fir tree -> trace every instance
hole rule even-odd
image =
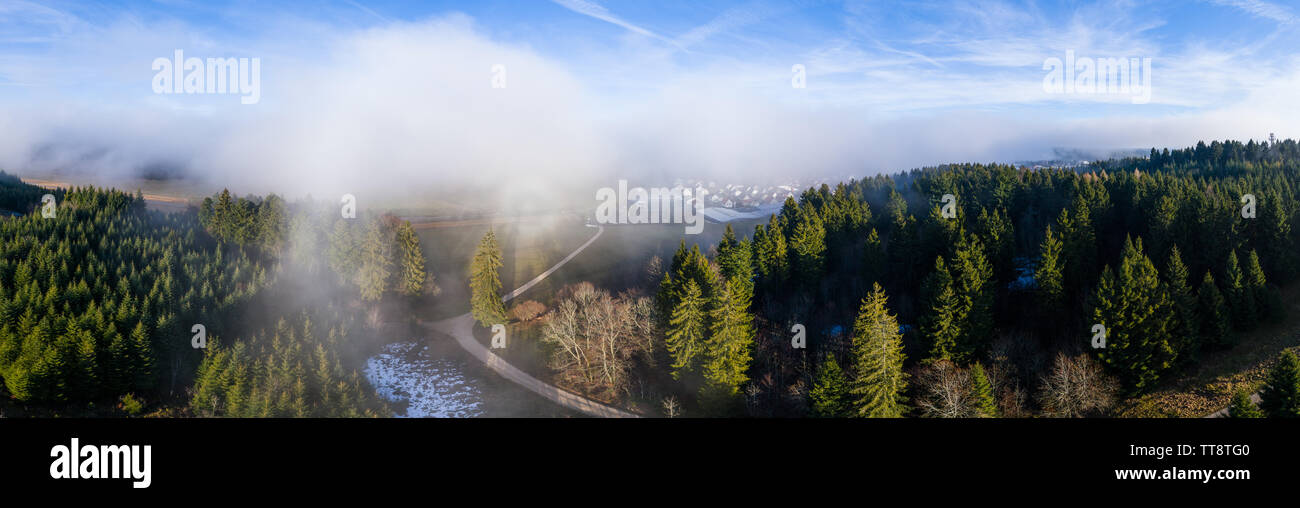
[[[1039,249],[1039,262],[1035,269],[1034,276],[1038,291],[1038,303],[1043,311],[1042,315],[1047,318],[1058,315],[1060,311],[1064,293],[1061,254],[1063,245],[1059,237],[1053,233],[1052,228],[1048,226],[1042,243]]]
[[[945,265],[942,257],[937,257],[934,270],[923,285],[923,295],[927,311],[920,317],[920,332],[929,342],[929,360],[951,359],[957,348],[957,342],[962,333],[959,321],[960,303],[953,287],[952,277]]]
[[[360,290],[361,299],[368,301],[379,300],[389,287],[389,282],[392,270],[392,237],[381,222],[375,221],[369,224],[366,231],[362,249],[363,255],[362,261],[356,275],[356,283]]]
[[[994,284],[992,280],[992,268],[985,257],[982,245],[977,236],[969,235],[957,245],[951,270],[953,275],[954,289],[958,298],[958,309],[955,315],[962,334],[953,357],[954,361],[960,364],[968,363],[983,354],[991,343],[993,323],[992,309]]]
[[[1256,312],[1255,301],[1248,285],[1248,281],[1240,266],[1238,257],[1235,251],[1231,251],[1227,260],[1225,289],[1234,327],[1240,330],[1249,330],[1254,328],[1258,321]]]
[[[1230,404],[1228,414],[1229,418],[1262,418],[1265,416],[1262,410],[1252,401],[1250,391],[1242,389],[1235,392]]]
[[[738,401],[741,387],[748,381],[748,373],[754,337],[753,316],[748,312],[749,300],[735,282],[725,281],[715,295],[713,308],[709,315],[711,323],[708,337],[704,340],[703,357],[703,375],[705,384],[702,389],[702,401],[718,413],[730,412]]]
[[[470,268],[471,310],[474,317],[481,326],[487,327],[492,325],[505,323],[507,314],[500,293],[502,284],[500,280],[499,271],[502,265],[501,254],[494,232],[490,229],[481,240],[474,255]]]
[[[1259,256],[1255,250],[1251,250],[1248,257],[1247,266],[1244,281],[1247,297],[1251,300],[1256,313],[1256,319],[1264,319],[1269,317],[1268,312],[1270,307],[1266,277],[1260,264]]]
[[[995,400],[992,385],[981,363],[977,362],[972,365],[970,372],[971,386],[971,394],[976,406],[976,410],[981,417],[992,418],[996,418],[999,414]]]
[[[1164,279],[1173,309],[1170,329],[1173,336],[1173,345],[1182,363],[1187,363],[1193,360],[1200,344],[1197,311],[1198,301],[1188,284],[1188,269],[1184,263],[1177,245],[1171,248]]]
[[[835,418],[848,417],[852,415],[853,409],[849,395],[849,382],[844,372],[838,364],[833,355],[829,355],[822,363],[817,370],[816,379],[810,391],[810,398],[813,416],[824,418]]]
[[[1198,335],[1203,345],[1222,348],[1232,344],[1232,332],[1229,312],[1224,299],[1217,288],[1211,273],[1207,271],[1198,290],[1198,300],[1197,311],[1199,323],[1199,330]]]
[[[1118,275],[1106,267],[1097,288],[1094,315],[1095,321],[1106,328],[1106,347],[1099,352],[1099,359],[1117,374],[1126,389],[1131,393],[1139,393],[1155,385],[1172,366],[1177,357],[1169,327],[1172,312],[1167,293],[1152,262],[1143,253],[1141,240],[1127,239],[1124,244]]]
[[[752,279],[754,274],[753,262],[750,242],[743,240],[737,240],[730,223],[725,230],[722,240],[718,246],[717,261],[721,275],[726,279],[735,281],[744,292],[752,297],[753,291]]]
[[[425,270],[425,258],[421,250],[418,237],[409,221],[403,221],[398,227],[396,233],[396,240],[399,257],[399,277],[397,288],[401,294],[412,296],[420,294],[424,289],[428,277]]]
[[[1294,352],[1287,350],[1282,353],[1268,374],[1265,385],[1260,395],[1261,399],[1259,406],[1269,417],[1278,418],[1293,418],[1300,417],[1300,359]]]
[[[815,211],[811,210],[801,210],[789,240],[789,246],[795,270],[798,276],[798,281],[806,287],[815,287],[819,281],[824,267],[826,250],[824,225]]]
[[[857,417],[894,418],[901,417],[906,411],[907,374],[903,370],[905,358],[898,323],[887,307],[887,297],[879,284],[874,284],[872,293],[863,299],[854,327],[852,341],[855,371],[851,392]]]
[[[681,379],[682,374],[695,370],[695,360],[705,339],[706,329],[705,319],[707,315],[706,302],[698,285],[694,280],[687,280],[685,291],[680,301],[672,311],[665,343],[666,348],[672,357],[672,375],[674,379]]]

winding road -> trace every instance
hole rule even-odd
[[[635,418],[639,415],[603,404],[544,382],[515,367],[480,343],[473,337],[474,321],[471,312],[462,315],[427,324],[435,330],[450,336],[468,353],[505,378],[558,404],[594,417],[619,418]],[[503,301],[508,301],[520,295],[545,279],[574,258],[599,238],[603,233],[603,227],[599,227],[595,235],[559,262],[539,275],[503,297]]]

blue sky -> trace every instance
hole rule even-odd
[[[491,176],[539,166],[536,172],[665,174],[778,175],[783,173],[860,174],[959,160],[1000,160],[1043,157],[1054,147],[1101,149],[1194,144],[1199,138],[1295,135],[1300,104],[1294,93],[1300,83],[1300,7],[1291,2],[1246,0],[1051,2],[983,1],[735,1],[500,0],[413,2],[34,2],[0,0],[0,133],[0,167],[50,169],[77,163],[119,171],[160,158],[210,173],[303,175],[344,161],[352,166],[377,158],[400,168],[397,177],[433,174],[449,178],[472,166]],[[154,94],[148,63],[177,49],[198,57],[258,57],[262,63],[262,101],[251,107],[225,97]],[[1060,94],[1044,90],[1045,62],[1070,52],[1088,58],[1151,58],[1151,99],[1136,105],[1129,94]],[[510,87],[495,95],[485,83],[491,64],[507,65]],[[344,142],[348,129],[371,122],[385,131]],[[806,88],[791,87],[793,65],[806,69]],[[434,144],[430,152],[408,148],[417,140]],[[317,140],[333,138],[328,150]]]

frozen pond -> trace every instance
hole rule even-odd
[[[446,417],[459,418],[483,416],[483,387],[480,379],[467,375],[464,363],[459,359],[436,356],[427,346],[413,342],[400,342],[386,345],[381,352],[366,361],[365,376],[378,395],[390,401],[409,404],[404,414],[393,415],[399,417]]]

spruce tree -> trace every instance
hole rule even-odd
[[[754,266],[751,249],[751,243],[745,240],[737,240],[731,225],[728,223],[722,240],[718,246],[717,261],[721,275],[726,279],[735,281],[744,292],[752,297],[753,293],[753,284]]]
[[[1293,351],[1287,350],[1282,353],[1268,374],[1265,385],[1260,395],[1261,399],[1259,406],[1269,417],[1278,418],[1293,418],[1300,417],[1300,359]]]
[[[905,358],[900,330],[896,318],[887,308],[887,297],[878,283],[873,285],[873,291],[862,302],[854,325],[852,342],[855,370],[851,392],[856,415],[860,417],[881,418],[900,418],[907,410],[906,405],[907,375],[903,370]]]
[[[994,282],[992,278],[992,268],[985,256],[983,247],[978,238],[972,234],[964,238],[957,246],[954,256],[952,269],[954,290],[958,298],[958,309],[956,315],[962,334],[953,357],[954,362],[965,364],[976,359],[987,351],[992,339]]]
[[[421,250],[418,236],[409,221],[403,221],[397,228],[395,237],[397,245],[399,260],[399,278],[397,286],[398,292],[404,295],[411,296],[417,295],[423,292],[428,276],[425,270],[425,258]]]
[[[863,289],[867,285],[881,280],[885,272],[887,260],[882,242],[876,229],[872,228],[868,234],[865,242],[862,266],[859,271],[860,279]]]
[[[1076,195],[1069,210],[1063,210],[1057,220],[1061,230],[1063,246],[1063,255],[1067,262],[1064,268],[1063,281],[1064,292],[1072,303],[1080,302],[1088,287],[1093,281],[1097,273],[1097,251],[1096,240],[1090,206],[1081,193]]]
[[[1199,322],[1199,330],[1198,335],[1204,346],[1222,348],[1232,344],[1232,335],[1230,315],[1224,299],[1217,288],[1211,273],[1207,271],[1198,290],[1198,300],[1197,311]]]
[[[701,391],[703,403],[719,414],[731,412],[739,400],[740,390],[747,381],[754,339],[753,316],[748,312],[749,300],[737,283],[730,281],[724,281],[721,288],[715,292],[714,304],[709,316],[711,325],[702,352],[704,385]]]
[[[1233,418],[1262,418],[1265,416],[1263,412],[1251,399],[1251,393],[1247,390],[1244,389],[1236,391],[1229,406],[1228,417]]]
[[[960,303],[953,287],[952,277],[945,265],[942,257],[937,257],[934,270],[923,285],[923,298],[926,311],[920,317],[919,329],[923,337],[929,341],[929,360],[951,359],[957,349],[957,343],[962,332],[958,315]]]
[[[798,278],[798,282],[807,288],[815,288],[819,282],[824,269],[826,252],[825,231],[822,221],[815,211],[809,208],[801,208],[789,240],[789,244],[794,268]]]
[[[1238,257],[1235,250],[1229,253],[1225,274],[1225,289],[1227,300],[1231,310],[1232,320],[1235,328],[1239,330],[1250,330],[1258,323],[1254,298],[1248,286],[1248,282],[1244,273],[1240,266]]]
[[[1188,284],[1188,269],[1183,262],[1180,250],[1175,244],[1171,249],[1164,277],[1173,309],[1170,330],[1173,336],[1172,343],[1180,359],[1180,363],[1187,363],[1193,360],[1199,348],[1199,322],[1197,318],[1197,299]]]
[[[707,304],[697,283],[693,280],[687,280],[684,293],[676,307],[672,310],[665,345],[672,358],[672,370],[671,374],[674,379],[681,379],[682,374],[695,370],[695,359],[701,348],[706,335]]]
[[[1268,313],[1270,309],[1267,282],[1257,252],[1252,249],[1249,253],[1244,283],[1248,297],[1252,300],[1253,306],[1256,312],[1257,319],[1266,319],[1270,317]]]
[[[1039,262],[1035,269],[1034,276],[1038,291],[1038,304],[1041,310],[1040,314],[1045,318],[1050,318],[1059,315],[1064,293],[1061,255],[1063,246],[1062,242],[1058,236],[1054,234],[1052,228],[1048,226],[1042,243],[1039,250]]]
[[[500,292],[502,284],[500,280],[499,271],[502,266],[500,249],[493,231],[489,229],[478,245],[470,267],[471,312],[480,325],[485,327],[506,322],[506,313]]]
[[[1157,270],[1143,252],[1141,239],[1135,241],[1130,238],[1125,240],[1118,273],[1111,271],[1109,267],[1104,270],[1095,295],[1094,320],[1106,328],[1106,347],[1098,353],[1100,360],[1115,372],[1129,393],[1139,393],[1153,387],[1171,367],[1176,359],[1176,353],[1169,327],[1172,316],[1167,290],[1161,282]]]
[[[971,395],[975,403],[975,408],[980,417],[995,418],[999,416],[999,414],[995,400],[992,385],[981,363],[975,362],[972,366],[970,371],[971,389]]]
[[[838,418],[851,416],[853,408],[849,396],[849,382],[844,372],[838,364],[833,355],[828,355],[817,370],[816,378],[809,394],[813,416],[824,418]]]
[[[360,289],[361,299],[368,301],[375,301],[380,299],[390,286],[390,279],[392,272],[392,235],[380,221],[372,221],[367,227],[362,248],[363,256],[358,270],[356,274],[356,284]]]

